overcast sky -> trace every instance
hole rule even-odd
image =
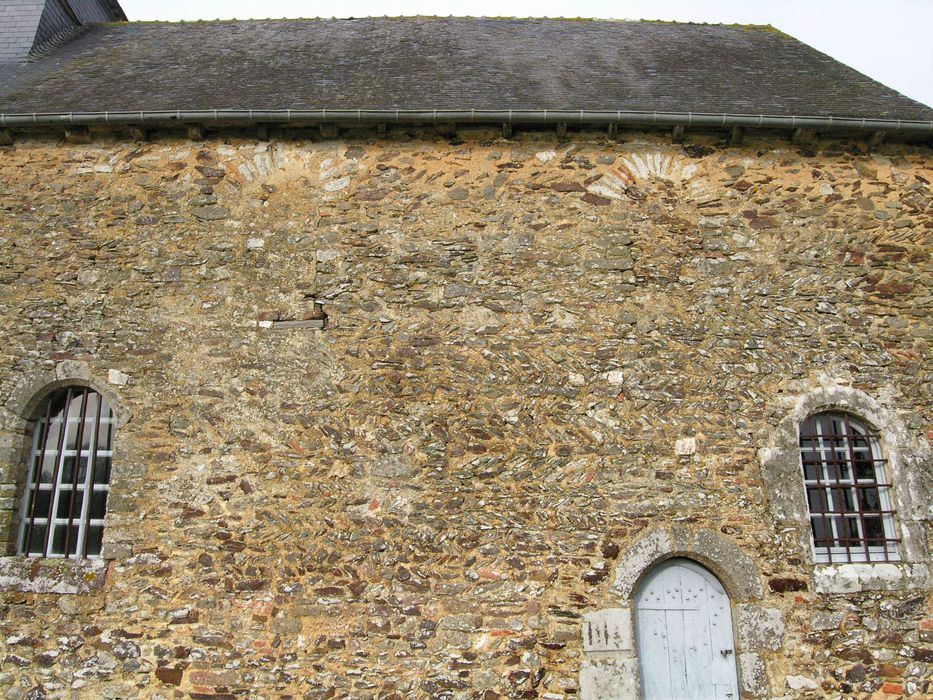
[[[422,15],[450,16],[585,17],[628,19],[657,19],[716,23],[770,24],[918,101],[933,106],[933,0],[727,0],[518,0],[345,0],[323,3],[294,0],[119,0],[130,20],[194,20],[198,19],[399,16]]]

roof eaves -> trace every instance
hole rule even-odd
[[[660,127],[794,129],[832,130],[925,136],[933,136],[933,121],[811,116],[724,114],[680,112],[558,110],[341,110],[245,110],[169,110],[122,112],[85,112],[12,114],[0,113],[0,127],[123,125],[150,125],[224,123],[293,123],[359,125],[380,123],[399,124],[433,124],[450,123],[473,124],[566,124],[600,126]]]

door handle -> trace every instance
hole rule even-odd
[[[725,649],[720,652],[723,657],[726,658],[733,653],[733,649]]]

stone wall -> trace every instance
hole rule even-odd
[[[933,616],[928,569],[931,402],[931,152],[925,147],[889,144],[871,153],[850,142],[796,146],[776,135],[730,147],[703,136],[681,146],[660,135],[628,133],[618,142],[581,134],[559,144],[551,133],[506,140],[484,131],[261,141],[231,134],[203,142],[164,139],[137,145],[104,135],[87,145],[28,139],[0,152],[0,323],[4,329],[0,378],[3,533],[10,554],[28,423],[48,386],[74,380],[111,392],[121,409],[103,564],[0,559],[0,695],[10,699],[51,697],[546,698],[631,696],[638,683],[629,627],[611,643],[584,642],[584,626],[601,616],[624,626],[632,587],[648,567],[668,556],[693,557],[718,575],[732,599],[744,697],[922,697],[933,690]],[[798,397],[822,390],[860,392],[891,416],[916,507],[908,514],[913,556],[898,586],[849,584],[837,592],[810,556],[806,524],[774,516],[762,467]],[[594,691],[608,677],[616,690]]]

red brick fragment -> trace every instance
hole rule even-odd
[[[807,585],[805,581],[793,578],[774,578],[769,581],[769,587],[773,592],[780,593],[795,591],[800,591],[807,590]]]
[[[157,668],[155,674],[157,678],[165,684],[177,686],[181,684],[184,672],[183,669],[166,666]]]

